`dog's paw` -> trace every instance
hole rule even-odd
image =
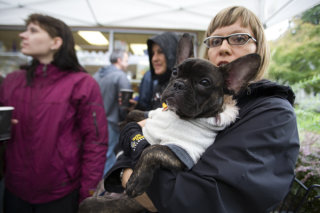
[[[142,194],[146,191],[147,188],[150,184],[152,180],[152,176],[148,175],[150,174],[145,174],[135,175],[135,173],[133,173],[129,179],[126,185],[126,193],[129,197],[133,198]]]

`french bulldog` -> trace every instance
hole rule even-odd
[[[250,81],[254,79],[260,66],[260,56],[257,54],[250,54],[242,57],[230,63],[220,67],[213,65],[210,61],[203,59],[193,58],[193,45],[191,36],[188,34],[184,34],[179,41],[177,52],[177,64],[172,73],[172,76],[168,85],[162,94],[162,102],[165,102],[169,110],[175,113],[180,119],[188,121],[194,119],[215,117],[218,121],[222,118],[218,116],[230,105],[236,105],[231,95],[236,95],[244,89]],[[140,212],[144,209],[134,201],[134,197],[142,194],[148,187],[152,181],[155,171],[160,168],[165,168],[171,170],[182,170],[187,167],[167,145],[156,144],[148,147],[143,151],[136,165],[130,178],[127,183],[125,191],[126,195],[120,199],[89,199],[89,202],[85,201],[80,206],[80,213],[97,212],[103,213],[112,212]],[[129,119],[135,120],[144,119],[144,113],[135,111],[133,116]],[[109,202],[119,203],[119,205],[113,205]],[[136,208],[127,209],[132,205]],[[111,208],[113,206],[118,208]],[[120,208],[120,202],[122,207]]]

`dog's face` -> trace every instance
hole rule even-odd
[[[191,58],[183,61],[173,72],[169,84],[162,94],[162,101],[168,105],[169,110],[175,111],[177,115],[182,118],[189,118],[210,117],[214,116],[220,112],[222,107],[223,101],[224,79],[221,71],[211,63],[209,61],[200,59]]]
[[[165,102],[170,110],[174,111],[180,117],[186,119],[192,118],[209,117],[215,116],[222,111],[223,102],[225,93],[233,95],[237,94],[248,85],[248,82],[254,79],[258,71],[260,64],[260,56],[257,54],[250,54],[239,58],[222,67],[217,67],[207,60],[193,58],[193,44],[191,36],[188,34],[184,34],[179,41],[177,51],[177,56],[176,69],[172,71],[172,76],[168,85],[162,94],[162,102]]]

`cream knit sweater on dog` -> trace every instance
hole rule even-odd
[[[215,138],[218,132],[222,130],[235,121],[238,115],[238,108],[234,105],[227,104],[224,110],[216,117],[189,119],[188,120],[180,119],[173,111],[160,108],[149,112],[149,116],[143,129],[143,134],[147,140],[151,145],[156,144],[167,145],[170,147],[173,145],[177,146],[185,151],[191,158],[194,165],[198,160],[207,147],[214,143]],[[178,156],[182,162],[181,156]]]

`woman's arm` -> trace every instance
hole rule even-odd
[[[268,98],[254,102],[250,110],[240,112],[240,120],[217,136],[215,143],[207,149],[196,165],[189,171],[176,172],[160,169],[154,176],[153,182],[146,192],[157,209],[161,212],[217,212],[221,213],[228,212],[263,212],[280,202],[288,192],[294,173],[295,164],[299,150],[299,142],[295,114],[289,103],[279,98]]]
[[[80,196],[79,201],[81,202],[85,198],[92,195],[102,177],[104,165],[106,160],[107,145],[108,141],[107,123],[101,95],[99,87],[95,80],[89,76],[88,76],[77,84],[74,90],[73,99],[76,100],[77,111],[76,124],[81,134],[82,144],[81,168],[80,187]]]

